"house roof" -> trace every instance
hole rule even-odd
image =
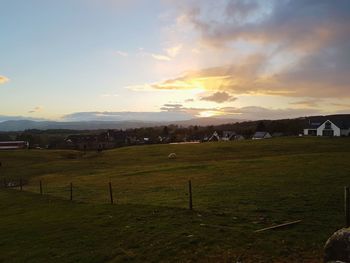
[[[234,131],[223,131],[222,134],[222,136],[226,136],[229,137],[237,135],[236,134],[236,132]]]
[[[328,120],[332,122],[334,124],[341,129],[349,129],[350,127],[350,115],[332,115],[328,116],[324,116],[312,117],[308,118],[308,124],[306,128],[309,129],[316,129],[321,125]]]
[[[220,138],[220,136],[217,131],[213,131],[215,132],[208,138],[208,141],[211,141],[215,138],[217,140],[221,139]]]
[[[231,139],[235,137],[236,136],[236,132],[232,131],[222,131],[218,130],[220,131],[214,131],[214,133],[207,139],[210,141],[214,139],[215,137],[216,139],[217,140],[224,139],[228,140],[226,139]]]

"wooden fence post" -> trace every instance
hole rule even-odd
[[[70,186],[70,201],[73,201],[73,185],[71,181]]]
[[[42,182],[40,179],[39,184],[40,195],[43,195]]]
[[[349,188],[347,185],[344,189],[344,202],[345,208],[344,206],[345,210],[345,223],[346,227],[350,227],[350,203]]]
[[[112,205],[114,202],[113,198],[113,194],[112,185],[110,181],[109,183],[109,187],[110,201]]]
[[[20,191],[24,190],[23,189],[22,177],[21,179],[20,177],[19,181],[20,187]]]
[[[189,209],[191,210],[193,209],[192,196],[192,187],[191,180],[188,181],[189,191]]]

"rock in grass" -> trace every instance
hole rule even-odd
[[[350,228],[344,228],[335,232],[327,241],[325,245],[324,252],[324,262],[328,263],[335,262],[350,262]]]
[[[176,154],[174,153],[170,153],[168,156],[169,159],[176,159]]]

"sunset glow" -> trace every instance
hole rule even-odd
[[[216,116],[220,116],[220,113],[215,111],[202,111],[199,113],[199,117],[209,117]]]
[[[1,121],[15,117],[38,119],[69,120],[70,116],[88,116],[102,121],[106,118],[92,113],[97,112],[109,112],[108,119],[118,120],[118,112],[135,112],[129,117],[134,120],[141,112],[170,113],[177,118],[213,117],[230,117],[232,113],[221,109],[234,108],[234,114],[240,118],[285,118],[319,114],[348,113],[350,109],[349,47],[350,5],[348,1],[292,1],[262,0],[176,1],[123,1],[66,0],[54,2],[13,0],[2,3],[2,13],[0,17],[0,30],[2,37],[0,44],[0,75]],[[174,109],[164,106],[170,104],[182,105]]]

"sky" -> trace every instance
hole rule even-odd
[[[133,0],[0,0],[0,121],[23,118],[37,120],[77,121],[84,120],[133,120],[156,121],[183,120],[200,117],[216,117],[238,119],[270,119],[289,118],[323,114],[350,113],[350,1],[345,0]]]

